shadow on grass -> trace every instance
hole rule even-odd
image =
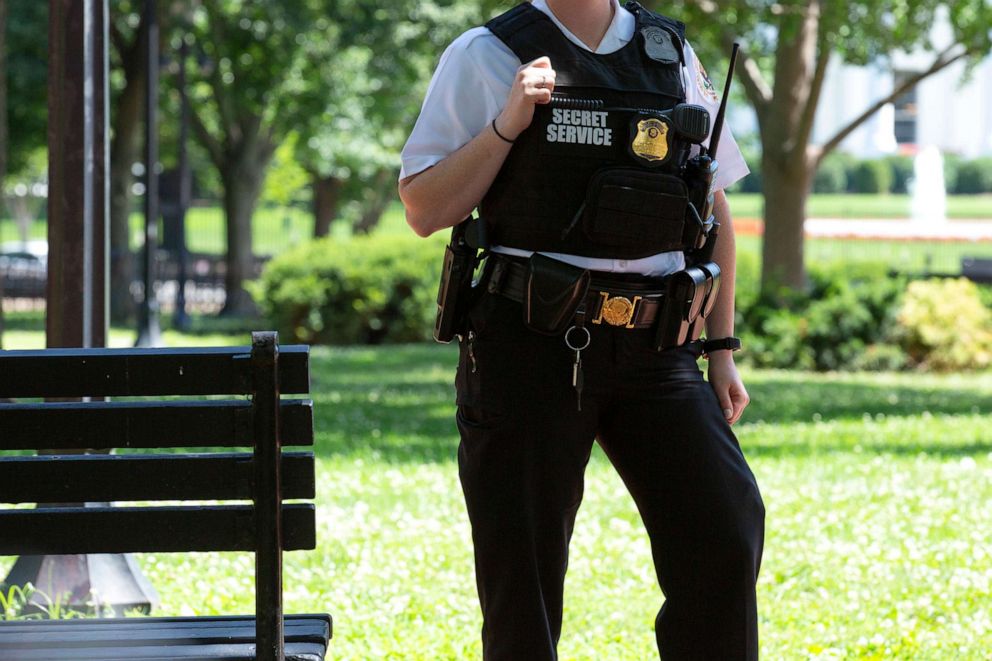
[[[842,454],[860,455],[866,457],[881,455],[901,457],[913,457],[922,455],[938,458],[959,458],[984,455],[992,452],[992,442],[978,441],[974,442],[921,444],[916,442],[903,443],[897,440],[892,442],[879,442],[859,444],[854,446],[848,443],[767,443],[745,444],[745,453],[749,459],[760,458],[776,459],[783,458],[814,458],[821,455]]]
[[[907,375],[860,375],[840,378],[814,374],[783,374],[756,371],[747,384],[753,400],[744,421],[765,423],[760,432],[745,425],[738,429],[750,457],[810,456],[833,453],[887,454],[909,456],[925,453],[935,456],[967,456],[992,452],[992,438],[971,427],[952,438],[946,437],[955,424],[942,421],[943,415],[974,415],[992,410],[992,386],[987,378],[980,380],[973,390],[950,378]],[[327,458],[366,458],[397,463],[454,461],[458,440],[454,421],[453,382],[457,353],[455,346],[423,345],[314,349],[312,364],[318,455]],[[864,419],[875,420],[880,416],[893,421],[916,419],[909,428],[875,429]],[[928,436],[931,423],[919,418],[927,410],[941,426],[943,437]],[[836,431],[820,428],[815,422],[838,421],[844,428]]]
[[[861,419],[866,415],[875,416],[880,414],[891,417],[920,415],[926,412],[936,415],[975,414],[992,411],[992,392],[979,389],[943,388],[925,384],[920,386],[871,383],[869,375],[864,377],[864,381],[856,383],[830,381],[817,374],[810,374],[808,379],[759,379],[749,382],[747,386],[752,401],[746,413],[746,420],[753,422],[762,421],[772,423],[803,422],[814,420]],[[907,382],[913,377],[906,375]]]

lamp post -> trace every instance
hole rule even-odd
[[[49,0],[49,119],[48,254],[46,292],[46,338],[48,347],[105,347],[108,322],[109,223],[108,36],[109,9],[107,0]],[[33,584],[39,591],[30,598],[29,609],[43,611],[58,599],[69,610],[92,611],[94,596],[102,606],[121,614],[129,610],[148,611],[158,598],[131,555],[121,554],[19,556],[3,582],[3,586]],[[39,454],[67,454],[67,450],[41,450]]]
[[[159,323],[159,308],[154,289],[155,277],[155,259],[158,242],[157,224],[159,215],[158,182],[158,135],[157,131],[159,68],[159,27],[157,19],[155,0],[145,0],[143,20],[147,21],[147,74],[145,138],[145,168],[146,186],[144,204],[145,226],[143,254],[144,259],[143,268],[144,296],[138,311],[139,332],[136,347],[152,347],[161,345],[161,333]]]

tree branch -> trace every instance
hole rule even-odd
[[[765,80],[756,62],[746,52],[739,52],[741,66],[736,69],[747,94],[760,118],[772,101],[773,94],[771,89]],[[730,46],[734,39],[730,39]]]
[[[958,61],[974,54],[971,49],[966,49],[960,53],[948,59],[943,59],[949,55],[954,46],[952,45],[939,54],[929,68],[908,78],[895,88],[890,94],[874,103],[861,114],[841,129],[819,149],[815,156],[815,166],[819,163],[826,155],[835,149],[853,132],[886,104],[890,103],[924,79],[937,73]]]
[[[207,151],[214,164],[219,170],[223,170],[226,164],[224,157],[224,149],[222,143],[214,136],[210,132],[207,128],[195,106],[190,103],[190,116],[192,127],[198,139]]]
[[[830,50],[825,40],[821,40],[813,77],[810,86],[810,92],[801,116],[797,131],[797,138],[795,144],[804,148],[809,143],[822,90],[830,58]]]
[[[739,53],[739,65],[736,70],[746,91],[746,93],[761,121],[767,107],[771,103],[773,96],[772,90],[765,80],[757,64],[744,50]],[[715,25],[724,25],[720,21],[718,16],[720,9],[719,5],[712,0],[687,0],[705,14],[713,18]],[[737,38],[736,34],[726,29],[720,29],[720,41],[728,52]]]
[[[223,131],[231,135],[233,131],[241,131],[240,120],[231,104],[230,94],[223,81],[220,64],[220,56],[214,63],[210,75],[210,83],[220,116],[220,122]],[[207,10],[209,28],[211,33],[211,39],[216,46],[225,43],[225,35],[221,23],[222,19],[216,11],[211,11],[211,3],[205,3],[203,7]]]

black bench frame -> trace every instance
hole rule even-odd
[[[314,504],[283,504],[283,499],[314,499],[315,491],[313,452],[282,453],[282,445],[313,445],[312,401],[281,399],[280,392],[309,393],[309,352],[307,346],[278,347],[276,333],[252,333],[252,348],[148,349],[65,349],[34,351],[0,351],[0,398],[100,398],[93,401],[0,404],[0,450],[36,450],[55,447],[73,451],[110,446],[128,449],[233,447],[252,446],[252,453],[0,456],[0,503],[38,503],[38,509],[0,509],[0,555],[212,551],[255,551],[256,618],[238,618],[242,631],[238,636],[219,635],[224,642],[254,634],[258,659],[283,661],[285,657],[282,597],[282,551],[316,548]],[[133,622],[153,624],[164,632],[194,623],[231,622],[234,618],[134,618],[126,620],[85,620],[78,622],[0,622],[0,658],[23,654],[69,630],[78,644],[80,631]],[[252,500],[252,505],[203,505],[122,507],[69,505],[65,502]],[[172,396],[250,395],[250,399],[175,400]],[[324,623],[323,649],[332,633],[329,615],[303,616]],[[166,397],[171,398],[120,402],[102,401],[107,397]],[[203,658],[253,658],[249,656],[207,656]],[[323,658],[321,653],[289,658]],[[219,639],[207,637],[203,645]]]

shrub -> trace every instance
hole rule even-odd
[[[284,253],[270,261],[252,290],[262,310],[284,336],[298,342],[346,344],[420,341],[431,338],[437,288],[445,238],[440,234],[429,242],[413,237],[358,236],[345,240],[328,237],[304,244]]]
[[[914,160],[912,157],[900,155],[894,155],[886,158],[885,160],[888,164],[893,176],[892,183],[892,193],[904,194],[909,192],[908,185],[915,175],[914,168]]]
[[[955,194],[975,194],[992,193],[992,158],[982,158],[962,162],[958,168],[957,177],[954,190]]]
[[[893,183],[893,174],[890,164],[884,160],[864,160],[857,164],[850,173],[850,182],[853,193],[878,194],[891,192]]]
[[[814,176],[813,187],[813,193],[819,193],[832,194],[845,192],[847,188],[847,165],[848,157],[839,153],[830,153],[822,160]]]
[[[955,154],[943,154],[943,164],[945,187],[946,192],[950,194],[956,192],[957,188],[958,173],[961,165],[964,161],[961,157]]]
[[[895,330],[895,317],[906,280],[888,275],[884,264],[812,268],[810,272],[811,286],[807,293],[787,293],[774,297],[759,297],[750,305],[742,306],[739,314],[741,331],[748,343],[747,360],[758,366],[822,370],[863,369],[902,366],[907,362],[898,347],[880,350],[880,346],[891,345]],[[878,359],[872,361],[865,357],[870,354]]]
[[[900,343],[916,365],[935,370],[980,369],[992,366],[992,312],[983,304],[976,285],[965,278],[917,281],[910,284],[898,314],[900,329]]]

